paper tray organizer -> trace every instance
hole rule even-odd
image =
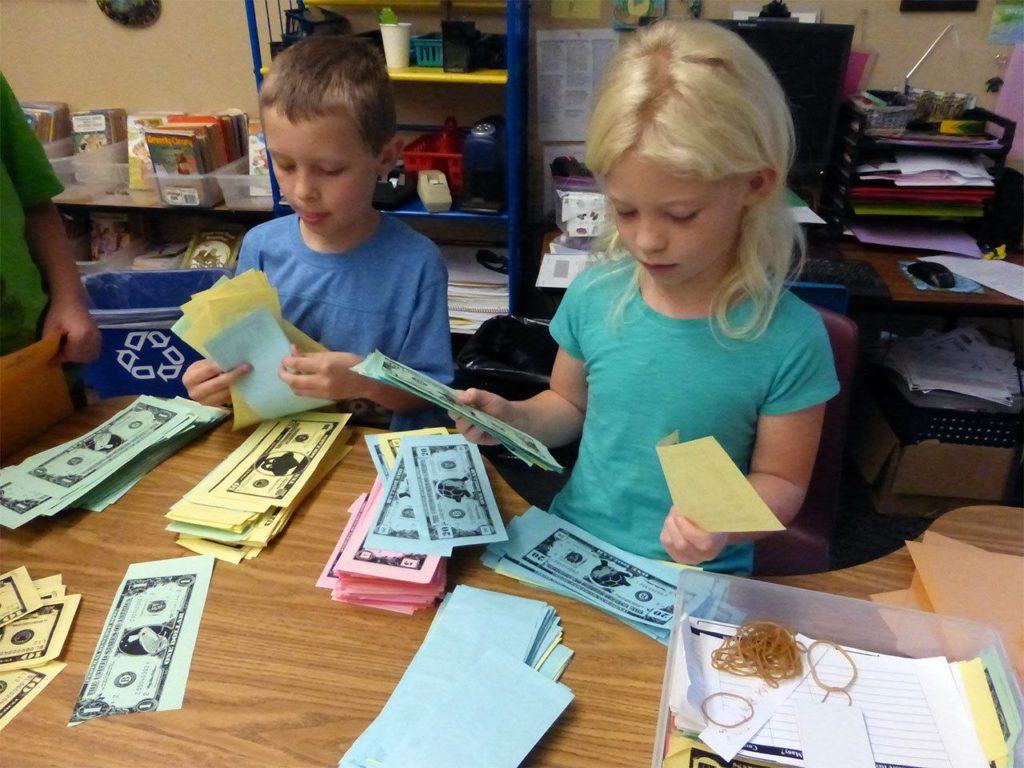
[[[969,660],[992,648],[1005,669],[1018,711],[1024,711],[1024,700],[998,632],[984,624],[862,600],[686,568],[681,573],[658,716],[658,727],[651,767],[662,768],[672,717],[669,709],[670,675],[675,659],[676,639],[682,615],[735,625],[755,620],[772,620],[807,636],[884,654],[914,658],[944,656],[951,662]],[[1012,749],[1018,765],[1024,765],[1024,739],[1022,735]]]

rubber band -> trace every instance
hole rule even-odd
[[[852,706],[852,696],[850,691],[858,677],[857,667],[853,659],[845,649],[833,642],[824,640],[817,640],[807,650],[808,663],[812,677],[817,685],[826,691],[821,703],[826,702],[832,693],[842,693],[848,698],[848,705]],[[850,666],[851,672],[850,680],[844,686],[833,686],[825,683],[819,678],[816,667],[820,659],[816,661],[812,658],[812,651],[818,644],[834,649],[840,653]]]
[[[718,692],[709,695],[703,701],[701,705],[701,712],[707,721],[722,728],[730,729],[738,727],[750,721],[754,715],[754,708],[752,702],[748,699],[740,695],[728,692]],[[707,706],[710,701],[718,697],[724,697],[739,700],[745,704],[750,712],[742,719],[735,723],[729,724],[723,723],[714,719],[707,711]]]
[[[735,635],[725,637],[721,646],[711,653],[712,668],[743,677],[758,677],[775,689],[781,681],[798,676],[804,670],[800,654],[803,648],[789,629],[782,625],[769,621],[759,621],[745,624],[737,628]]]

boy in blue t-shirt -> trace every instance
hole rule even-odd
[[[394,165],[403,146],[395,133],[395,112],[389,76],[379,53],[365,41],[344,37],[313,37],[294,45],[277,57],[259,95],[266,141],[282,194],[297,213],[257,226],[246,235],[240,253],[238,271],[261,269],[278,291],[284,317],[332,351],[285,357],[279,375],[298,395],[334,400],[367,401],[395,412],[391,427],[406,428],[429,422],[431,414],[420,399],[351,372],[350,368],[375,349],[444,383],[451,383],[453,372],[447,305],[447,270],[436,245],[401,222],[376,211],[371,205],[376,179]],[[191,398],[208,405],[230,402],[229,384],[250,372],[246,364],[224,373],[210,360],[200,360],[187,370],[183,379]]]

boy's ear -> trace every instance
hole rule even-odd
[[[778,179],[778,175],[774,169],[770,168],[765,168],[750,174],[748,181],[747,191],[749,204],[759,202],[769,196],[775,189]]]
[[[393,168],[400,158],[404,143],[400,137],[395,136],[385,144],[378,156],[378,175],[385,175]]]

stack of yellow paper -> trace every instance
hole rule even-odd
[[[268,315],[292,345],[301,353],[326,351],[325,347],[306,335],[282,317],[277,291],[270,284],[265,274],[258,271],[247,271],[234,278],[222,278],[210,288],[196,294],[181,307],[183,315],[172,328],[176,334],[206,358],[214,359],[217,355],[211,354],[210,343],[224,338],[225,332],[238,329],[239,325],[247,323],[256,315]],[[231,388],[235,430],[262,421],[258,405],[250,402],[243,394],[241,382],[236,382]]]
[[[60,574],[33,581],[24,566],[0,575],[0,730],[10,723],[31,700],[63,670],[65,663],[57,661],[69,632],[81,598],[79,594],[67,595]]]
[[[171,521],[166,529],[179,534],[177,543],[189,550],[235,563],[255,557],[281,532],[305,497],[352,449],[347,442],[350,432],[344,428],[351,414],[307,412],[264,422],[234,451],[166,514]]]

